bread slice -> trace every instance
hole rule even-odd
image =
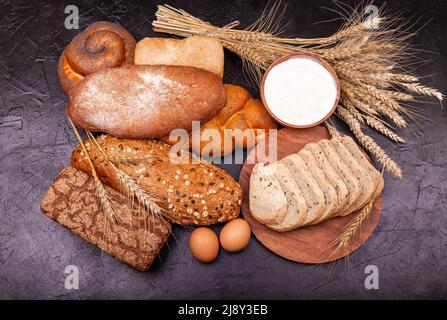
[[[338,206],[338,198],[335,189],[332,184],[328,181],[324,172],[319,167],[315,158],[310,151],[304,149],[299,152],[299,154],[301,157],[307,164],[313,176],[319,185],[324,194],[325,200],[325,207],[322,214],[320,218],[316,223],[318,223],[326,219],[332,215],[336,210]]]
[[[297,184],[300,188],[305,199],[308,210],[306,216],[303,226],[312,224],[318,221],[323,214],[326,204],[324,194],[319,185],[311,173],[309,168],[304,160],[300,156],[299,154],[292,154],[280,160],[291,172]]]
[[[324,153],[319,144],[314,143],[310,143],[302,150],[309,150],[313,155],[316,160],[318,166],[324,172],[327,179],[334,187],[337,194],[337,198],[338,202],[336,208],[330,217],[337,215],[340,211],[344,209],[349,199],[349,191],[347,186],[343,179],[330,162]]]
[[[345,211],[346,214],[348,214],[356,211],[363,207],[369,200],[374,192],[376,188],[376,184],[370,176],[368,172],[357,161],[352,155],[349,150],[345,147],[340,138],[331,138],[331,143],[337,152],[340,157],[351,170],[353,172],[361,187],[362,191],[360,195],[356,204],[353,204],[350,210]]]
[[[339,156],[332,145],[329,140],[321,140],[319,144],[322,150],[330,163],[342,178],[346,184],[348,188],[349,192],[349,198],[345,207],[336,215],[346,215],[353,211],[350,209],[356,204],[361,193],[362,189],[359,182],[351,170],[344,162]]]
[[[274,174],[280,183],[286,197],[288,205],[287,211],[285,217],[280,223],[274,224],[268,224],[267,227],[276,231],[283,232],[294,229],[302,225],[305,220],[307,213],[307,208],[305,199],[292,174],[288,168],[282,162],[277,162],[277,169]]]
[[[275,224],[281,222],[284,218],[286,214],[288,205],[286,196],[279,182],[274,175],[276,168],[276,164],[267,164],[259,163],[254,166],[250,180],[249,205],[252,216],[261,223],[266,224]]]
[[[341,141],[360,165],[367,171],[372,178],[375,183],[377,184],[381,180],[383,180],[383,178],[379,171],[377,170],[376,169],[365,155],[351,137],[347,136],[341,137]]]

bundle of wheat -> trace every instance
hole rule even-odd
[[[168,6],[159,6],[153,26],[155,31],[186,37],[197,35],[219,39],[225,47],[239,55],[243,61],[245,69],[252,78],[259,81],[263,73],[273,61],[284,55],[299,51],[307,51],[318,55],[325,59],[333,66],[340,80],[341,94],[339,104],[335,114],[346,123],[364,149],[372,153],[385,168],[397,177],[402,177],[401,169],[372,138],[363,132],[363,126],[369,126],[395,142],[404,143],[404,139],[393,131],[393,123],[397,128],[407,127],[407,117],[414,115],[414,110],[403,104],[416,100],[415,95],[434,97],[442,102],[443,96],[438,90],[419,84],[419,78],[406,71],[405,66],[414,53],[407,41],[412,35],[404,25],[398,25],[399,20],[381,13],[375,17],[363,19],[362,8],[356,8],[338,32],[329,37],[310,39],[281,37],[281,20],[285,7],[278,1],[269,8],[266,8],[260,18],[251,26],[242,30],[237,30],[238,20],[223,27],[218,27],[195,17],[184,11]]]

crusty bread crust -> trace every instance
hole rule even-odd
[[[129,65],[124,67],[102,70],[89,75],[69,92],[70,100],[68,107],[68,114],[74,123],[88,130],[106,132],[118,137],[133,138],[157,138],[169,135],[172,130],[177,129],[191,130],[192,121],[206,122],[226,105],[226,94],[220,78],[209,71],[192,67],[156,65],[158,66]]]

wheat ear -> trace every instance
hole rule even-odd
[[[85,154],[89,164],[91,171],[95,184],[95,188],[97,196],[100,202],[101,210],[106,217],[113,223],[117,223],[121,221],[117,216],[110,201],[108,194],[102,183],[98,177],[97,173],[89,154],[79,133],[77,129],[69,116],[68,115],[68,119],[74,131],[75,135],[83,150]]]
[[[330,246],[335,248],[334,252],[343,248],[346,250],[351,240],[357,236],[361,228],[369,215],[371,211],[376,197],[377,189],[380,186],[377,184],[367,203],[363,208],[358,211],[356,215],[348,224],[344,230]],[[383,176],[383,170],[382,173]]]
[[[403,178],[402,171],[400,168],[384,151],[372,138],[362,132],[361,128],[361,124],[350,114],[348,110],[342,108],[338,108],[336,113],[343,121],[347,123],[353,133],[362,146],[368,151],[375,155],[378,161],[389,171],[394,175],[400,178]]]
[[[433,88],[422,85],[419,83],[399,83],[408,90],[415,93],[426,96],[431,96],[436,97],[439,101],[443,101],[443,94],[437,90]]]
[[[152,214],[161,217],[166,214],[165,210],[159,206],[156,202],[156,200],[140,188],[133,178],[118,168],[114,162],[105,151],[90,131],[87,132],[90,139],[97,150],[102,153],[105,158],[109,163],[114,170],[119,180],[126,191],[129,195],[132,200],[136,197],[140,205],[141,205]],[[127,161],[132,161],[136,160],[129,157],[122,160]],[[160,158],[155,156],[155,159],[160,159]],[[149,157],[144,159],[151,159]]]
[[[347,226],[337,239],[331,244],[331,248],[335,246],[335,251],[342,249],[347,249],[349,244],[357,235],[368,216],[371,211],[373,204],[375,199],[374,198],[368,202],[358,213],[348,224]]]

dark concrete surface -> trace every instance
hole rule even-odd
[[[416,104],[417,110],[430,121],[421,119],[399,133],[409,142],[404,145],[396,145],[375,134],[374,136],[386,150],[403,168],[406,177],[401,181],[387,175],[383,199],[383,213],[377,229],[368,241],[347,260],[328,265],[305,265],[289,262],[268,251],[254,237],[246,250],[238,254],[221,253],[214,263],[207,265],[198,263],[190,254],[187,243],[189,231],[177,227],[168,247],[164,249],[158,261],[147,274],[136,272],[73,235],[40,213],[39,202],[57,174],[65,166],[76,143],[65,116],[67,98],[60,88],[56,76],[57,60],[63,49],[79,31],[64,29],[65,5],[76,4],[80,8],[80,29],[97,20],[115,21],[126,27],[138,39],[154,35],[151,26],[156,7],[155,1],[49,1],[22,1],[0,0],[0,298],[12,299],[23,298],[75,299],[104,298],[144,299],[235,298],[331,299],[338,298],[447,298],[447,111],[438,104]],[[416,70],[418,75],[426,76],[424,83],[447,92],[447,6],[445,1],[409,1],[389,1],[387,7],[404,18],[423,19],[415,25],[416,29],[432,19],[413,40],[419,47],[438,54],[421,53],[421,58],[431,60]],[[300,1],[289,1],[286,19],[290,21],[285,33],[305,37],[325,36],[335,31],[340,21],[318,24],[314,22],[338,18],[337,14],[321,7],[337,8],[332,1]],[[224,25],[238,18],[245,27],[260,15],[266,1],[166,1],[173,5],[216,24]],[[241,70],[241,62],[234,54],[226,53],[225,82],[249,86]],[[80,272],[80,290],[67,290],[64,286],[66,265],[76,265]],[[379,268],[379,290],[365,290],[365,266],[373,264]],[[234,177],[238,177],[240,166],[224,166]],[[257,89],[251,87],[252,94],[258,95]]]

